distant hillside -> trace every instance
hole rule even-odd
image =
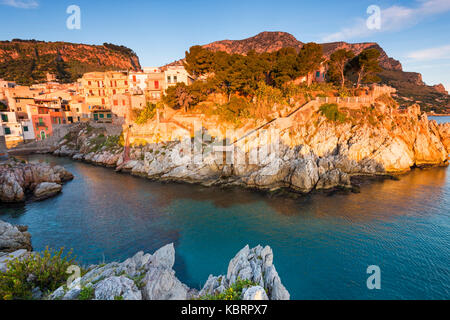
[[[16,82],[19,84],[28,85],[45,80],[47,73],[55,74],[58,80],[62,82],[73,82],[85,73],[95,71],[120,70],[141,70],[139,59],[135,53],[130,49],[123,46],[119,46],[111,44],[97,45],[76,44],[64,42],[47,42],[32,40],[24,40],[17,39],[10,41],[0,41],[0,78]]]
[[[381,52],[380,63],[384,70],[380,75],[383,83],[395,87],[398,91],[398,95],[397,99],[401,105],[410,105],[416,102],[420,104],[423,110],[428,111],[443,112],[450,107],[450,97],[442,85],[428,86],[422,81],[422,76],[417,73],[404,72],[400,62],[388,56],[384,49],[376,43],[360,43],[352,44],[344,42],[322,43],[324,54],[328,59],[333,52],[344,48],[352,51],[356,54],[361,53],[364,49],[375,48]],[[203,47],[213,51],[224,51],[228,53],[246,54],[248,51],[254,50],[259,53],[276,51],[282,48],[291,47],[299,50],[303,47],[304,43],[296,39],[293,35],[283,32],[263,32],[253,37],[242,40],[226,40],[214,42],[203,46]]]

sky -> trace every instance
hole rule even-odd
[[[237,40],[253,36],[263,31],[283,31],[293,34],[299,41],[320,43],[337,41],[356,42],[377,42],[384,48],[388,55],[401,61],[405,71],[421,72],[426,83],[430,85],[442,83],[450,90],[450,0],[314,0],[173,0],[169,1],[153,0],[89,0],[0,0],[0,40],[10,40],[14,38],[96,44],[107,42],[127,46],[137,53],[143,66],[159,66],[182,58],[191,45],[203,44],[226,39]],[[80,7],[80,29],[69,29],[66,22],[71,15],[66,11],[71,4]]]

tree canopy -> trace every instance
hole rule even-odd
[[[341,49],[334,52],[331,56],[329,62],[329,69],[328,74],[331,80],[340,84],[342,89],[345,87],[346,77],[346,69],[349,63],[355,56],[353,52],[345,49]]]

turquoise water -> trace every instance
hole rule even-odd
[[[179,278],[192,287],[200,288],[209,275],[226,273],[229,260],[245,245],[270,245],[274,250],[274,261],[282,280],[294,299],[450,299],[450,177],[446,168],[415,171],[396,181],[377,182],[363,186],[360,194],[304,196],[298,199],[273,197],[240,189],[224,189],[174,184],[163,184],[116,173],[112,170],[48,156],[32,156],[33,161],[44,160],[63,165],[75,175],[75,179],[64,186],[62,194],[50,200],[15,206],[0,206],[0,219],[16,224],[28,225],[32,235],[33,245],[36,250],[43,250],[45,246],[73,248],[76,255],[85,264],[122,260],[141,250],[151,252],[167,243],[174,242],[177,252],[175,269]],[[371,291],[366,288],[366,268],[372,264],[381,267],[381,290]]]

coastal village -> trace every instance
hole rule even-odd
[[[7,148],[15,147],[21,144],[38,140],[44,140],[51,136],[56,127],[60,125],[91,121],[105,123],[118,123],[119,117],[126,117],[130,109],[141,109],[149,102],[155,102],[159,101],[167,88],[181,82],[190,85],[194,79],[188,74],[183,66],[171,66],[162,68],[157,67],[145,68],[142,72],[115,71],[86,73],[77,83],[69,84],[59,84],[53,75],[48,74],[46,83],[29,86],[22,86],[10,81],[0,80],[0,110],[1,116],[0,129],[1,139]]]
[[[173,87],[180,83],[190,86],[196,80],[202,81],[201,77],[197,79],[188,73],[182,64],[162,67],[144,67],[140,72],[128,71],[91,72],[85,74],[76,83],[62,84],[56,81],[56,76],[47,73],[47,82],[28,86],[18,85],[14,82],[0,79],[0,146],[7,149],[31,142],[44,140],[51,136],[55,129],[62,125],[84,122],[123,124],[133,109],[142,109],[149,103],[156,103],[160,101],[168,88]],[[326,70],[321,66],[317,71],[296,80],[296,84],[306,82],[325,82]]]

